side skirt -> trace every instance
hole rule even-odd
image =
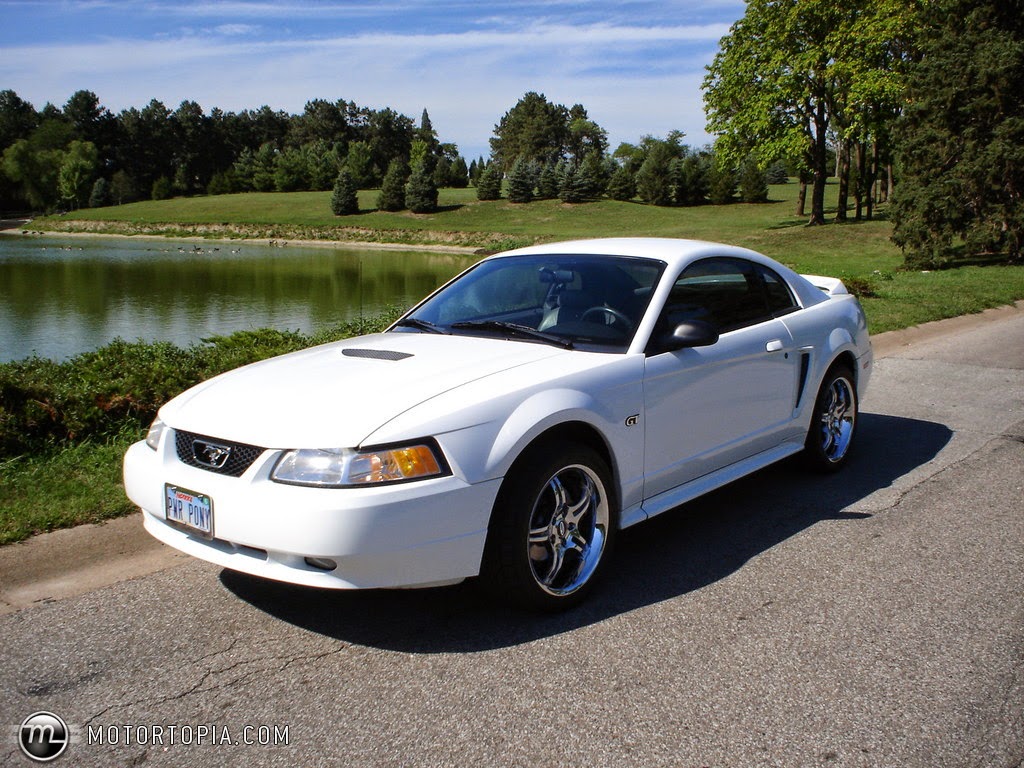
[[[621,527],[625,528],[651,518],[788,457],[800,452],[804,446],[802,442],[787,442],[693,480],[683,485],[660,494],[644,501],[640,504],[623,511],[621,518]]]

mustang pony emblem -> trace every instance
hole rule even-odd
[[[205,441],[195,440],[193,443],[193,455],[196,461],[204,465],[217,469],[223,468],[232,452],[231,447],[219,445]]]

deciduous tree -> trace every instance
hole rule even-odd
[[[59,172],[58,185],[62,200],[73,208],[79,208],[86,204],[96,175],[98,163],[98,152],[95,146],[90,142],[75,140],[69,146],[63,157]]]
[[[911,70],[908,103],[898,127],[898,177],[894,205],[894,241],[904,249],[907,265],[917,268],[943,266],[962,253],[1018,261],[1024,258],[1024,98],[1024,2],[1020,0],[942,0],[935,7],[923,40],[921,61]]]

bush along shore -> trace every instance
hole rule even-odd
[[[533,244],[539,240],[534,237],[517,237],[495,232],[469,232],[407,229],[391,230],[352,226],[312,226],[224,223],[202,223],[99,221],[76,219],[58,219],[51,217],[43,225],[47,234],[87,234],[109,236],[153,236],[162,238],[237,240],[335,244],[395,247],[406,249],[435,249],[456,252],[488,254]]]
[[[141,438],[161,405],[187,388],[220,373],[262,359],[343,338],[382,330],[401,313],[396,307],[384,314],[309,334],[265,329],[213,337],[185,348],[170,343],[117,340],[101,348],[61,362],[36,357],[0,364],[0,544],[20,540],[39,532],[126,514],[133,510],[121,487],[121,456],[129,444]]]

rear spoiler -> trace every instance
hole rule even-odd
[[[805,274],[801,276],[807,280],[815,287],[821,290],[828,295],[831,296],[849,293],[847,289],[841,280],[837,278]]]

